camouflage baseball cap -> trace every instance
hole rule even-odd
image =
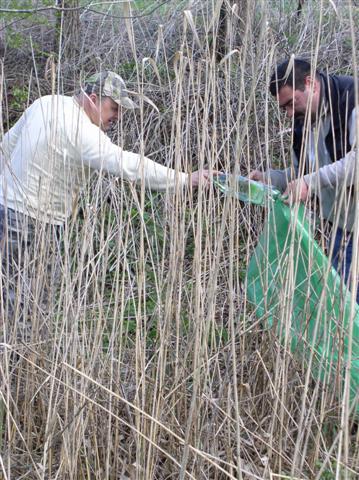
[[[94,74],[86,80],[85,85],[86,91],[92,93],[100,94],[103,96],[109,97],[119,105],[126,108],[131,109],[138,108],[135,102],[129,98],[125,83],[121,76],[111,71],[103,71],[103,72]]]

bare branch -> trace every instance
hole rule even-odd
[[[149,12],[138,15],[124,16],[118,15],[114,15],[107,13],[98,11],[92,8],[86,6],[72,7],[61,7],[57,5],[42,7],[35,8],[31,9],[20,9],[0,8],[0,13],[11,14],[28,14],[41,13],[50,11],[63,12],[80,11],[87,12],[91,12],[95,14],[104,16],[112,18],[125,19],[129,19],[142,18],[150,15],[160,8],[162,6],[168,3],[171,0],[164,0],[164,1],[152,8]],[[105,2],[108,3],[112,3],[114,4],[119,2]]]

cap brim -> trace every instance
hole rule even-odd
[[[128,97],[126,96],[127,97],[123,97],[119,100],[115,100],[116,103],[121,106],[128,109],[134,109],[138,108],[138,105]]]

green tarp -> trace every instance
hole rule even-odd
[[[304,361],[314,377],[337,389],[339,402],[342,397],[346,367],[350,359],[350,402],[357,402],[353,408],[359,413],[358,393],[359,389],[359,308],[356,302],[351,310],[350,293],[344,285],[341,278],[332,267],[327,257],[313,238],[303,205],[289,207],[279,198],[269,198],[267,204],[267,213],[264,228],[247,268],[247,294],[257,316],[267,322],[276,332],[282,342],[288,346],[298,359]],[[353,340],[350,349],[349,340],[350,336]],[[353,333],[349,334],[351,324]]]

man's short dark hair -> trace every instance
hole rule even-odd
[[[299,90],[304,91],[305,87],[305,79],[309,76],[313,75],[311,64],[307,61],[303,59],[289,59],[277,65],[272,75],[269,88],[272,95],[276,97],[282,87],[287,86],[291,87],[294,90]],[[316,71],[315,75],[318,79],[318,74]]]

